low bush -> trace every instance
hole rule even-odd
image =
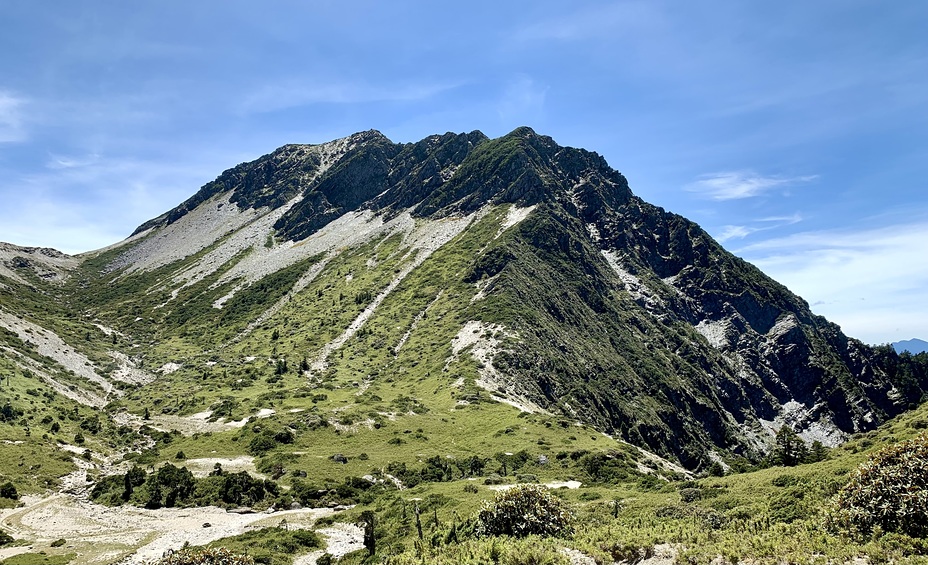
[[[478,532],[483,535],[507,535],[522,537],[533,534],[543,536],[570,535],[573,530],[574,514],[563,500],[553,495],[545,486],[528,484],[516,486],[498,493],[493,503],[486,502],[483,509],[478,513]]]
[[[837,494],[827,515],[827,522],[833,529],[868,535],[879,529],[885,532],[896,532],[915,537],[928,537],[928,433],[912,439],[884,448],[856,470],[849,481]]]
[[[249,556],[241,554],[236,554],[224,548],[207,549],[185,550],[174,553],[156,562],[156,565],[255,565],[254,559]]]

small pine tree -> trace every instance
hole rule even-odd
[[[374,555],[376,551],[375,526],[376,518],[374,512],[369,510],[366,510],[360,514],[358,525],[363,529],[364,535],[363,543],[370,556]]]
[[[777,432],[773,454],[775,462],[784,466],[794,466],[805,460],[807,449],[804,442],[792,428],[784,424]]]

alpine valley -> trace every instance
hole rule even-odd
[[[563,146],[525,127],[495,140],[478,133],[433,135],[415,143],[394,143],[374,130],[319,145],[288,145],[226,171],[179,206],[143,224],[125,241],[79,256],[0,243],[0,480],[14,487],[0,524],[22,542],[0,549],[0,559],[38,555],[80,563],[143,562],[184,544],[237,543],[267,563],[316,562],[325,551],[348,564],[369,559],[354,524],[372,511],[378,520],[376,560],[391,562],[598,563],[654,559],[794,561],[816,553],[836,562],[894,551],[874,542],[829,542],[816,528],[816,513],[868,452],[920,430],[928,381],[928,354],[896,353],[890,345],[873,347],[845,335],[789,290],[723,248],[696,224],[635,197],[624,177],[593,152]],[[465,529],[495,483],[540,482],[575,487],[560,491],[589,526],[571,540],[512,541],[501,549]],[[283,520],[317,531],[316,538],[288,551],[265,550],[260,534]],[[227,513],[224,508],[277,509],[273,514]],[[748,547],[751,537],[796,544]],[[680,503],[682,492],[695,489],[700,496]],[[788,461],[790,443],[804,456]]]

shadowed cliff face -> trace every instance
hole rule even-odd
[[[332,352],[350,350],[352,362],[373,367],[397,383],[409,336],[424,335],[432,350],[422,349],[413,361],[425,375],[442,374],[460,358],[474,357],[464,375],[502,401],[547,410],[673,457],[692,469],[708,463],[710,451],[756,457],[768,452],[775,429],[789,424],[807,439],[835,445],[851,432],[868,429],[919,402],[928,383],[925,357],[900,356],[886,348],[871,348],[843,335],[838,327],[812,314],[806,302],[718,244],[696,224],[634,197],[625,178],[595,153],[561,146],[526,127],[492,140],[480,133],[435,135],[411,144],[394,144],[376,131],[364,132],[322,145],[290,145],[227,171],[176,208],[144,224],[122,246],[87,257],[71,290],[73,302],[157,343],[169,339],[214,356],[243,353],[272,327],[286,327],[290,354],[316,361],[302,368],[308,378],[325,379],[349,366]],[[463,328],[480,328],[493,337],[456,351]],[[428,315],[433,304],[441,304],[442,316]],[[138,319],[155,322],[140,329]]]

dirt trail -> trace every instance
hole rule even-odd
[[[318,518],[335,514],[332,509],[302,509],[269,513],[235,514],[216,507],[150,510],[134,507],[107,507],[91,503],[78,497],[64,494],[56,494],[45,498],[24,497],[25,507],[4,511],[0,516],[0,526],[15,538],[30,540],[32,551],[47,551],[51,542],[63,538],[68,543],[61,549],[78,554],[72,565],[116,563],[123,565],[141,564],[161,557],[166,551],[179,549],[186,541],[193,545],[203,545],[222,538],[240,534],[249,529],[279,525],[285,518],[290,527],[310,528]],[[28,551],[20,548],[9,548],[15,552]]]

